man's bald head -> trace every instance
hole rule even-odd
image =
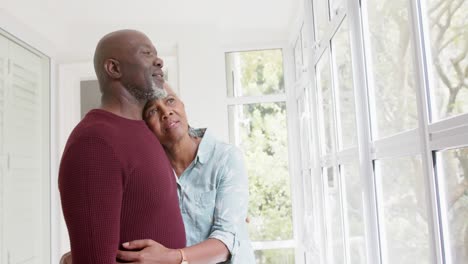
[[[147,36],[139,31],[131,30],[120,30],[105,35],[99,42],[96,48],[94,59],[94,64],[103,97],[109,98],[123,95],[128,92],[136,100],[143,104],[148,100],[154,98],[162,88],[164,83],[163,62],[158,56],[155,47]],[[122,93],[124,88],[127,92]]]
[[[135,39],[146,39],[150,42],[147,36],[141,32],[134,30],[130,30],[120,30],[112,32],[108,34],[101,38],[97,45],[94,56],[94,66],[97,77],[100,83],[104,83],[111,76],[106,75],[105,64],[106,60],[110,59],[114,59],[118,61],[129,52],[132,48],[133,43]]]

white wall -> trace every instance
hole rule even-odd
[[[45,38],[41,35],[30,28],[30,26],[26,25],[4,10],[0,8],[0,28],[32,47],[51,58],[56,58],[56,48],[51,41]]]
[[[190,124],[195,127],[209,127],[221,139],[228,140],[227,121],[227,109],[225,105],[225,84],[224,57],[223,52],[220,46],[220,42],[216,34],[213,35],[209,29],[187,32],[179,42],[179,89],[181,98],[185,103]]]

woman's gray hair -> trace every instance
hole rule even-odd
[[[199,136],[195,128],[194,128],[189,125],[188,134],[192,137],[199,137]]]

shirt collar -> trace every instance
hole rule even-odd
[[[210,158],[211,157],[215,147],[215,139],[212,135],[209,130],[205,128],[200,128],[202,129],[194,129],[201,137],[202,138],[198,148],[196,160],[202,164],[206,163]]]

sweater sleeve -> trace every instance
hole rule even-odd
[[[66,148],[62,158],[59,174],[59,187],[63,212],[69,233],[73,264],[112,264],[116,263],[116,254],[119,246],[120,226],[120,217],[123,189],[122,166],[113,150],[103,139],[95,138],[82,138]]]

